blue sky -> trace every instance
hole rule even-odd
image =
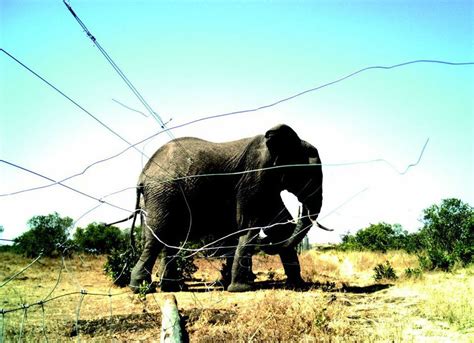
[[[173,126],[205,116],[258,107],[337,79],[365,67],[377,65],[387,66],[418,59],[431,59],[458,62],[474,62],[474,6],[471,1],[175,1],[71,1],[71,6],[156,112]],[[174,136],[196,136],[214,141],[225,141],[262,133],[277,123],[287,122],[305,139],[318,147],[325,166],[324,201],[321,223],[336,230],[330,234],[312,229],[311,241],[337,241],[341,234],[381,221],[400,223],[410,231],[418,228],[422,209],[447,197],[457,197],[474,205],[474,103],[474,66],[451,66],[436,64],[414,64],[390,70],[370,70],[342,82],[265,110],[207,121],[173,131]],[[1,47],[44,77],[129,141],[136,142],[161,130],[156,121],[120,106],[112,98],[138,110],[145,111],[82,30],[61,1],[9,1],[1,0]],[[2,53],[0,57],[1,84],[0,133],[0,158],[28,168],[54,179],[61,179],[80,171],[92,163],[121,151],[127,145]],[[95,221],[109,221],[123,217],[126,213],[103,205],[87,214],[97,203],[57,185],[46,189],[9,196],[0,196],[0,225],[6,227],[2,237],[11,238],[26,230],[26,221],[34,215],[58,212],[76,219],[79,226]],[[132,149],[114,160],[96,166],[66,184],[98,197],[134,186],[145,159]],[[0,194],[43,185],[49,182],[0,163]],[[429,142],[420,164],[402,176],[383,163],[333,165],[383,158],[400,170],[416,161],[427,138]],[[122,207],[133,209],[134,189],[129,189],[106,199]],[[164,134],[141,146],[148,155],[170,138]]]

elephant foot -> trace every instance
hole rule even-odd
[[[255,279],[257,279],[257,275],[252,272],[249,272],[247,276],[247,280],[248,279],[250,283],[254,282]]]
[[[254,286],[252,284],[244,283],[239,283],[233,282],[228,286],[227,291],[232,292],[245,292],[254,290]]]
[[[230,284],[230,280],[222,278],[215,281],[216,286],[222,286],[224,290],[228,290],[227,289]]]
[[[231,283],[231,279],[230,275],[226,275],[222,274],[222,276],[219,280],[215,281],[225,289],[223,290],[228,290],[229,287]],[[249,272],[246,277],[246,281],[250,284],[252,284],[257,277],[253,272]]]
[[[231,281],[228,279],[224,279],[222,278],[216,281],[216,282],[223,287],[224,290],[229,290],[230,284],[231,286]],[[248,275],[247,282],[248,280],[248,284],[253,290],[253,286],[252,285],[254,281],[257,277],[255,274],[251,273]],[[247,285],[247,283],[244,284],[238,283],[238,285]],[[238,291],[233,291],[236,292],[240,292]]]
[[[227,289],[231,282],[231,277],[230,273],[224,272],[226,271],[221,271],[221,277],[217,280],[216,281],[217,284],[222,286],[224,289],[225,290]]]
[[[296,278],[287,279],[285,284],[285,288],[289,289],[293,289],[293,290],[297,289],[301,289],[305,287],[306,283],[300,276]]]

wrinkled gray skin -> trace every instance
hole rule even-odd
[[[195,138],[178,138],[164,145],[156,152],[144,168],[139,179],[137,205],[141,203],[146,214],[146,226],[143,231],[144,248],[140,258],[132,271],[130,286],[135,289],[144,282],[150,283],[153,266],[159,253],[164,252],[164,269],[161,281],[161,291],[176,291],[182,289],[174,258],[182,241],[196,241],[211,236],[216,239],[230,235],[227,239],[218,241],[214,246],[233,246],[223,271],[223,282],[229,292],[247,291],[253,289],[252,255],[257,244],[266,252],[279,254],[287,277],[287,283],[292,286],[302,283],[299,263],[295,248],[311,227],[311,220],[315,221],[322,207],[322,177],[321,162],[316,148],[302,139],[288,125],[278,125],[262,135],[224,143],[213,143]],[[287,190],[297,196],[298,200],[303,203],[303,213],[307,216],[297,224],[288,222],[293,219],[282,202],[280,194],[281,190]],[[249,228],[268,227],[263,230],[267,236],[262,241],[258,237],[259,230]],[[293,164],[313,165],[314,166],[278,167]],[[285,224],[271,226],[277,223]]]

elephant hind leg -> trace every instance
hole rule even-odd
[[[153,268],[158,255],[163,248],[163,245],[154,238],[144,237],[144,247],[139,259],[132,270],[130,284],[130,288],[136,292],[139,292],[141,287],[146,286],[150,288],[149,292],[154,290],[151,289],[152,275]]]
[[[252,272],[252,262],[253,246],[251,242],[254,237],[250,232],[245,235],[239,237],[239,243],[237,249],[236,249],[232,266],[232,272],[231,283],[227,289],[230,292],[242,292],[249,291],[254,289],[253,280],[254,282],[254,275]]]

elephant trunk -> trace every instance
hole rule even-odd
[[[282,244],[282,248],[291,248],[297,246],[303,239],[309,231],[313,224],[308,214],[308,210],[304,206],[300,217],[297,222],[293,234]]]
[[[295,229],[292,235],[283,243],[282,248],[291,248],[297,246],[303,239],[309,231],[313,225],[315,225],[326,231],[334,231],[323,226],[316,221],[322,206],[322,191],[320,187],[318,191],[302,199],[301,199],[303,204],[302,211],[299,216]]]
[[[315,225],[326,231],[334,231],[323,226],[316,221],[322,206],[322,192],[319,187],[318,191],[312,193],[306,196],[302,196],[298,199],[303,203],[302,210],[298,216],[297,223],[287,223],[293,226],[292,233],[287,236],[283,241],[270,235],[260,241],[261,246],[260,247],[265,253],[272,254],[277,254],[282,249],[294,248],[300,243],[307,234],[314,224]]]
[[[309,215],[303,215],[298,219],[297,223],[287,223],[286,225],[292,228],[291,233],[289,232],[287,237],[285,238],[281,236],[269,235],[259,241],[260,249],[266,253],[272,255],[280,253],[282,249],[292,248],[298,245],[303,239],[309,230],[312,226],[312,223],[308,216]]]

